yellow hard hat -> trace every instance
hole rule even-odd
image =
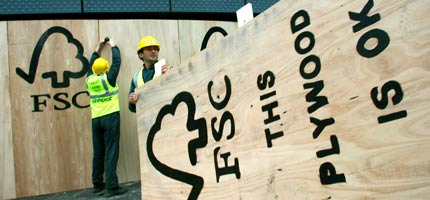
[[[94,62],[92,66],[92,70],[95,74],[99,75],[103,74],[107,72],[109,68],[109,62],[105,59],[101,57],[98,57]]]
[[[160,50],[160,46],[157,40],[153,37],[148,35],[141,39],[138,46],[137,51],[140,51],[142,48],[152,46],[157,46]]]

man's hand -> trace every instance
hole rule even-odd
[[[110,45],[112,47],[116,46],[115,45],[115,43],[111,37],[106,43]]]
[[[168,66],[166,63],[165,65],[163,65],[161,70],[162,74],[166,74],[165,73],[173,68],[172,66]]]
[[[132,104],[136,104],[138,99],[138,93],[137,95],[134,91],[133,93],[130,93],[128,97],[130,103]]]

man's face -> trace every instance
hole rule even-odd
[[[158,60],[159,48],[156,46],[151,46],[143,48],[143,60],[146,61],[153,63],[154,63]]]

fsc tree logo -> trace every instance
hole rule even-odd
[[[51,71],[45,72],[41,75],[43,79],[51,79],[51,88],[68,88],[70,85],[70,79],[78,79],[84,76],[88,70],[88,60],[83,55],[84,50],[82,44],[78,40],[74,38],[70,31],[62,27],[54,26],[44,32],[39,39],[33,51],[28,72],[26,72],[18,66],[16,69],[16,74],[30,84],[34,83],[39,65],[39,61],[43,48],[49,37],[55,34],[62,34],[67,38],[67,42],[73,44],[77,51],[75,58],[79,60],[82,65],[81,70],[76,72],[70,71],[66,68],[62,73],[62,78],[58,77],[60,75],[55,71]],[[71,108],[72,105],[78,108],[86,108],[90,105],[80,105],[77,100],[78,96],[85,94],[88,95],[88,91],[82,91],[72,95],[69,100],[69,94],[65,92],[56,93],[51,98],[51,94],[44,94],[30,95],[33,99],[34,105],[32,112],[43,112],[42,106],[47,107],[47,100],[52,99],[57,103],[54,103],[54,110],[65,110]],[[61,82],[58,80],[64,80]]]

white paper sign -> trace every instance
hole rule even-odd
[[[245,24],[253,19],[253,12],[252,5],[253,4],[249,3],[247,4],[238,10],[236,12],[238,22],[238,26],[239,28]]]
[[[154,64],[155,70],[154,78],[155,77],[161,75],[162,71],[162,66],[166,64],[166,60],[164,58],[158,61],[158,62]]]

